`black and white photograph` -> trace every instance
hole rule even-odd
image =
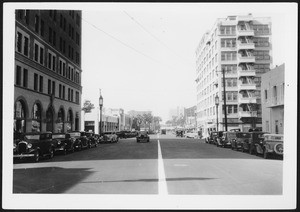
[[[297,137],[297,85],[298,5],[294,3],[214,3],[110,2],[70,2],[66,3],[56,2],[28,3],[3,3],[3,87],[2,188],[2,209],[9,209],[194,209],[296,209]]]

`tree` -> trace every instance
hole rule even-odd
[[[94,110],[94,104],[92,104],[90,100],[85,100],[84,104],[83,105],[82,109],[84,112],[84,118],[83,116],[84,120],[83,121],[85,127],[85,115],[86,113],[90,113],[93,108]]]
[[[94,104],[92,104],[90,100],[85,100],[84,104],[83,105],[82,109],[84,112],[85,113],[90,113],[93,108],[94,110]]]

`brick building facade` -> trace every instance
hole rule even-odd
[[[75,130],[80,130],[81,108],[81,95],[82,91],[81,80],[81,11],[61,10],[15,10],[15,70],[14,93],[14,131],[23,132],[41,132],[45,131],[58,132],[65,132]]]

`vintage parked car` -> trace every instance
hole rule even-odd
[[[263,135],[267,133],[268,134],[267,132],[262,132],[254,131],[250,133],[251,136],[249,140],[249,146],[248,148],[249,154],[257,154],[256,147],[259,143],[262,143],[264,138]]]
[[[71,132],[69,133],[71,138],[72,138],[76,141],[74,141],[74,146],[75,150],[78,150],[79,151],[85,148],[88,148],[89,144],[88,140],[85,134],[85,132],[81,132],[77,131],[75,132]]]
[[[233,138],[231,143],[232,145],[231,144],[231,149],[236,150],[242,150],[243,152],[243,145],[245,142],[249,143],[249,141],[250,137],[251,137],[249,132],[235,132],[235,138]]]
[[[263,137],[263,141],[257,144],[256,146],[256,150],[257,154],[262,154],[265,159],[269,158],[271,155],[274,156],[282,157],[283,159],[283,142],[284,138],[283,134],[264,134]]]
[[[103,140],[104,142],[108,142],[112,143],[114,142],[118,142],[119,139],[115,132],[104,132],[103,135]]]
[[[187,133],[183,135],[187,138],[189,138],[198,139],[199,137],[198,133],[196,132],[187,132]]]
[[[205,140],[206,143],[212,144],[216,144],[217,142],[217,138],[222,136],[222,132],[224,131],[213,131],[209,133],[209,135]]]
[[[86,132],[86,134],[88,141],[88,146],[89,148],[93,147],[97,147],[98,145],[97,139],[95,138],[94,133],[90,132]]]
[[[146,141],[146,142],[150,142],[150,138],[147,131],[140,131],[137,136],[136,138],[137,142]]]
[[[55,153],[58,152],[62,152],[65,156],[67,153],[68,152],[74,152],[75,149],[74,146],[75,139],[71,137],[69,133],[54,133],[53,132],[52,137],[54,148]]]
[[[221,139],[223,135],[223,132],[225,131],[215,131],[217,132],[212,132],[213,134],[213,143],[211,143],[217,146],[220,146],[221,144]]]
[[[37,162],[39,161],[41,157],[49,156],[50,160],[54,155],[54,148],[52,138],[52,133],[50,132],[45,132],[43,133],[28,133],[24,134],[24,138],[16,145],[16,151],[14,155],[14,158],[22,159],[25,158],[33,158],[34,161]]]
[[[98,134],[94,134],[94,137],[98,145],[101,141],[101,136]]]
[[[223,132],[223,135],[220,140],[218,146],[225,147],[231,147],[231,143],[232,139],[234,139],[236,137],[236,133],[234,131],[230,131],[228,132]]]

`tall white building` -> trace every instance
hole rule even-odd
[[[217,130],[217,120],[215,100],[216,94],[219,98],[218,113],[218,130],[225,130],[223,91],[223,70],[225,74],[225,79],[227,122],[227,130],[239,128],[243,131],[247,131],[253,127],[261,127],[261,96],[260,92],[261,82],[261,74],[269,71],[272,63],[271,21],[271,18],[257,18],[249,14],[244,16],[229,16],[226,18],[217,19],[211,30],[204,34],[196,50],[196,63],[197,107],[197,126],[198,130],[202,131],[202,135],[206,136],[209,131]]]

